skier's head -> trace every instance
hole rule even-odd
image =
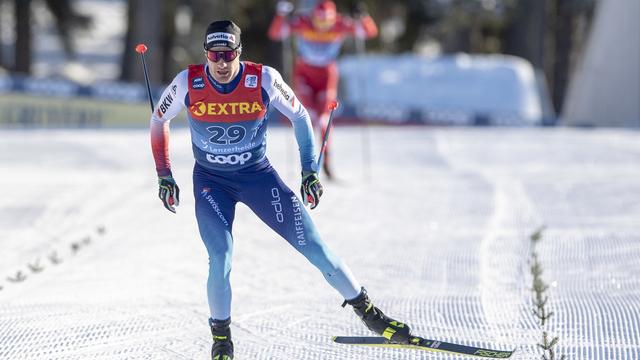
[[[238,74],[240,67],[240,62],[239,57],[242,49],[241,40],[241,30],[234,22],[227,20],[213,21],[208,27],[205,35],[204,46],[210,73],[217,82],[224,83],[229,83]]]
[[[334,2],[330,0],[320,0],[313,9],[311,15],[311,20],[315,28],[324,31],[329,29],[334,26],[337,18],[337,13],[336,6]]]

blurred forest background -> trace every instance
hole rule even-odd
[[[544,72],[556,113],[560,112],[567,89],[568,79],[576,63],[576,58],[585,42],[596,6],[596,0],[403,0],[395,1],[373,0],[336,0],[339,11],[347,16],[364,5],[380,28],[380,36],[367,42],[367,52],[389,54],[410,52],[424,54],[473,53],[477,54],[496,53],[515,55],[527,59],[536,68]],[[202,61],[202,41],[205,28],[214,19],[231,18],[243,29],[244,59],[269,64],[280,69],[283,62],[282,43],[270,41],[267,37],[267,29],[275,11],[277,0],[163,0],[128,0],[126,28],[119,81],[141,81],[143,76],[139,69],[139,62],[133,49],[136,43],[144,42],[155,52],[148,59],[151,81],[157,83],[168,83],[177,72],[188,64]],[[14,50],[10,56],[0,55],[0,66],[10,72],[28,74],[32,73],[33,4],[44,3],[54,18],[65,52],[71,59],[77,50],[73,35],[91,28],[94,18],[102,15],[81,13],[74,9],[74,0],[0,0],[0,9],[12,12],[1,16],[14,16]],[[298,12],[312,7],[315,1],[293,1]],[[355,52],[353,42],[347,42],[342,52]],[[0,32],[12,31],[2,25]]]

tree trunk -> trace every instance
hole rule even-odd
[[[520,0],[516,9],[516,13],[510,26],[507,31],[505,51],[506,53],[522,57],[531,62],[533,66],[539,69],[544,69],[545,61],[545,45],[547,18],[547,0]]]
[[[135,51],[135,46],[139,43],[147,44],[148,50],[145,56],[149,78],[152,84],[158,84],[162,82],[163,65],[164,61],[163,57],[162,34],[162,2],[150,0],[129,0],[128,7],[128,15],[127,32],[125,38],[125,46],[122,64],[121,79],[127,81],[144,81],[144,76],[141,66],[140,56]]]
[[[561,1],[556,5],[555,14],[555,25],[554,29],[555,47],[555,60],[553,64],[553,84],[552,95],[553,103],[557,113],[561,113],[567,86],[569,79],[571,65],[571,57],[573,50],[574,18],[568,8]]]
[[[0,41],[0,68],[6,68],[3,49],[3,44],[1,40]],[[0,0],[0,19],[2,18],[3,0]],[[0,39],[2,39],[2,28],[0,25]]]
[[[162,2],[162,24],[161,45],[162,51],[161,55],[162,59],[161,80],[164,83],[168,83],[173,80],[173,77],[177,74],[173,74],[173,63],[172,52],[176,37],[175,16],[178,6],[178,0],[166,0]]]
[[[31,0],[15,0],[14,2],[16,23],[15,24],[16,33],[15,52],[14,70],[19,73],[30,74],[31,70],[32,51],[31,50],[32,37],[31,26],[31,15],[30,10]]]

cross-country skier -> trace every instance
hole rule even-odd
[[[229,279],[231,267],[232,242],[232,229],[236,202],[243,202],[263,221],[287,241],[316,267],[354,310],[368,328],[396,342],[407,343],[411,332],[409,327],[385,316],[371,301],[349,269],[325,244],[301,201],[282,181],[265,156],[268,106],[273,106],[291,120],[299,147],[302,169],[301,197],[305,205],[309,202],[312,209],[318,205],[323,189],[318,178],[312,127],[308,113],[276,70],[268,66],[240,60],[242,48],[240,27],[227,20],[212,22],[207,29],[204,42],[206,61],[202,64],[192,65],[178,74],[164,92],[152,115],[150,123],[152,149],[159,181],[159,196],[166,208],[174,213],[179,203],[179,189],[172,175],[169,157],[169,123],[183,108],[187,109],[194,158],[193,183],[197,221],[200,233],[209,255],[209,274],[207,289],[210,312],[209,322],[213,336],[212,360],[233,360],[233,346],[230,329],[231,289]],[[281,206],[273,206],[276,197]]]
[[[326,130],[329,115],[328,104],[335,100],[337,96],[338,80],[339,76],[336,61],[345,38],[349,36],[356,36],[367,39],[376,36],[378,31],[375,22],[364,10],[364,6],[359,6],[358,19],[353,19],[337,14],[335,2],[328,0],[320,0],[309,14],[293,17],[290,21],[287,16],[293,7],[288,1],[278,1],[276,14],[270,26],[268,34],[272,40],[281,40],[286,38],[291,34],[295,35],[297,47],[297,56],[294,67],[294,88],[302,103],[309,111],[315,127],[322,129],[321,140]],[[328,177],[332,177],[329,152],[326,148],[323,170]]]

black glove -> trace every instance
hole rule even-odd
[[[368,10],[367,6],[365,2],[360,1],[352,7],[352,11],[351,12],[353,17],[356,18],[360,18],[364,16],[368,15]]]
[[[162,200],[165,208],[174,213],[176,212],[175,207],[179,205],[179,188],[171,175],[167,176],[162,176],[158,178],[159,191],[158,197]]]
[[[304,205],[311,204],[311,210],[318,206],[319,200],[323,193],[323,187],[319,180],[318,176],[316,172],[302,172],[302,182],[300,190]]]

